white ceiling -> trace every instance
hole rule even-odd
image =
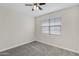
[[[44,9],[42,11],[38,10],[39,11],[34,11],[30,10],[33,8],[30,6],[25,6],[25,3],[2,3],[0,4],[1,8],[3,6],[9,7],[18,12],[27,13],[27,14],[35,17],[35,16],[39,16],[44,14],[52,12],[65,8],[70,7],[75,5],[79,5],[76,3],[47,3],[46,5],[42,6],[40,6]]]

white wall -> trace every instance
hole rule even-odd
[[[6,50],[7,49],[12,48],[19,45],[31,42],[32,41],[34,41],[34,18],[30,16],[27,14],[19,12],[17,12],[14,10],[6,6],[0,6],[0,51]]]
[[[79,35],[78,36],[79,33],[78,30],[79,31],[78,27],[79,29],[78,25],[79,25],[78,21],[79,23],[79,15],[78,17],[79,13],[79,6],[75,6],[61,10],[57,11],[44,15],[37,17],[36,18],[36,29],[35,27],[36,33],[36,40],[50,45],[53,45],[66,49],[76,52],[78,52],[79,54],[79,37],[78,39]],[[49,35],[41,33],[40,28],[41,21],[49,18],[49,16],[61,16],[62,18],[61,34],[62,35]],[[78,33],[77,35],[77,32],[78,32]]]

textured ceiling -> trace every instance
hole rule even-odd
[[[11,8],[16,11],[18,12],[27,13],[27,14],[35,17],[35,16],[39,16],[44,14],[52,12],[65,8],[70,7],[75,5],[79,5],[76,3],[47,3],[46,5],[42,6],[40,6],[44,9],[42,11],[38,10],[39,11],[34,11],[30,10],[33,8],[30,6],[25,6],[25,3],[2,3],[1,2],[0,7],[7,7]]]

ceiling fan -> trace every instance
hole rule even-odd
[[[39,6],[45,5],[47,3],[34,3],[30,4],[25,4],[25,6],[33,6],[32,9],[32,11],[38,10],[42,10],[43,9]]]

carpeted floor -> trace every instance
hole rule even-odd
[[[7,50],[8,51],[0,52],[0,56],[79,56],[79,54],[75,53],[62,49],[52,46],[42,43],[35,41],[30,43],[29,43],[15,48]]]

